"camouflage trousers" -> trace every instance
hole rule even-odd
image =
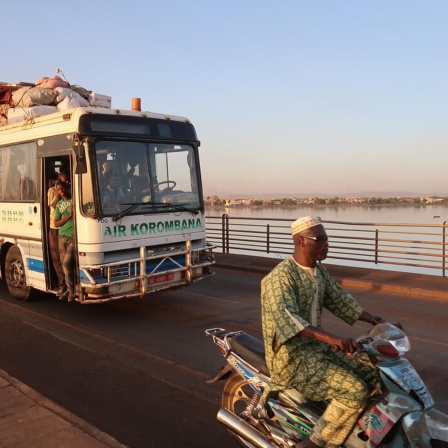
[[[67,236],[59,235],[58,244],[59,242],[59,254],[67,288],[70,293],[74,293],[74,263],[73,242],[73,238]]]
[[[50,228],[49,233],[49,238],[48,236],[52,263],[58,279],[58,287],[61,289],[65,289],[66,285],[65,284],[65,276],[62,268],[59,250],[59,240],[58,229],[54,229]]]
[[[300,392],[308,398],[314,401],[330,400],[328,407],[313,429],[310,436],[311,441],[322,447],[329,448],[339,447],[345,441],[363,409],[369,395],[374,388],[377,381],[377,373],[375,368],[367,359],[351,358],[341,353],[329,352],[324,356],[319,355],[314,360],[319,366],[320,375],[310,378],[304,386],[299,388]]]

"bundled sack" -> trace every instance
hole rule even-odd
[[[73,91],[71,88],[67,87],[56,87],[54,90],[57,94],[55,101],[56,104],[58,104],[62,102],[67,96],[73,92]]]
[[[12,106],[30,107],[40,105],[48,105],[53,104],[58,93],[51,89],[44,88],[38,87],[33,87],[25,86],[13,92],[12,97]]]
[[[75,91],[71,91],[68,95],[66,95],[64,99],[60,102],[57,105],[58,110],[61,111],[78,107],[85,107],[89,106],[89,102],[79,94]]]
[[[58,76],[54,76],[50,78],[46,77],[44,77],[40,78],[35,84],[37,87],[53,89],[57,87],[67,87],[70,85],[68,82],[64,81]]]
[[[73,90],[87,100],[89,99],[89,95],[93,92],[90,90],[88,90],[78,85],[72,85],[71,88]]]
[[[72,98],[77,105],[78,106],[85,106],[89,105],[90,102],[88,98],[86,98],[78,92],[71,87],[58,87],[53,90],[57,92],[56,100],[55,98],[55,103],[58,104],[62,102],[67,96],[72,95]],[[86,103],[84,99],[88,101]]]
[[[41,105],[40,106],[28,107],[8,108],[8,124],[12,124],[39,117],[45,115],[57,112],[58,110],[55,106]]]

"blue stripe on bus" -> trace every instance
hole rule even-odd
[[[28,258],[27,261],[28,269],[39,273],[43,273],[45,272],[44,268],[44,264],[42,260],[34,259],[32,258]]]

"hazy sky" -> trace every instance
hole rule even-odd
[[[202,172],[205,196],[216,194],[222,198],[243,194],[261,194],[272,193],[291,196],[310,193],[348,194],[363,192],[414,192],[448,194],[448,2],[444,0],[325,0],[224,0],[79,0],[75,2],[21,0],[2,4],[2,40],[0,62],[0,82],[34,81],[43,76],[52,77],[60,67],[69,82],[112,97],[112,108],[130,108],[132,97],[142,97],[142,110],[188,116],[194,124],[201,142]]]

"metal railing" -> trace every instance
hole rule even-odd
[[[355,222],[323,221],[330,240],[330,249],[327,260],[332,260],[339,264],[347,264],[365,267],[380,266],[385,269],[446,276],[446,253],[447,247],[446,234],[447,222],[440,224],[363,223]],[[292,253],[293,247],[290,229],[291,219],[234,217],[224,214],[220,216],[206,216],[208,241],[217,245],[223,253],[250,254],[255,252],[274,257],[282,257]]]

